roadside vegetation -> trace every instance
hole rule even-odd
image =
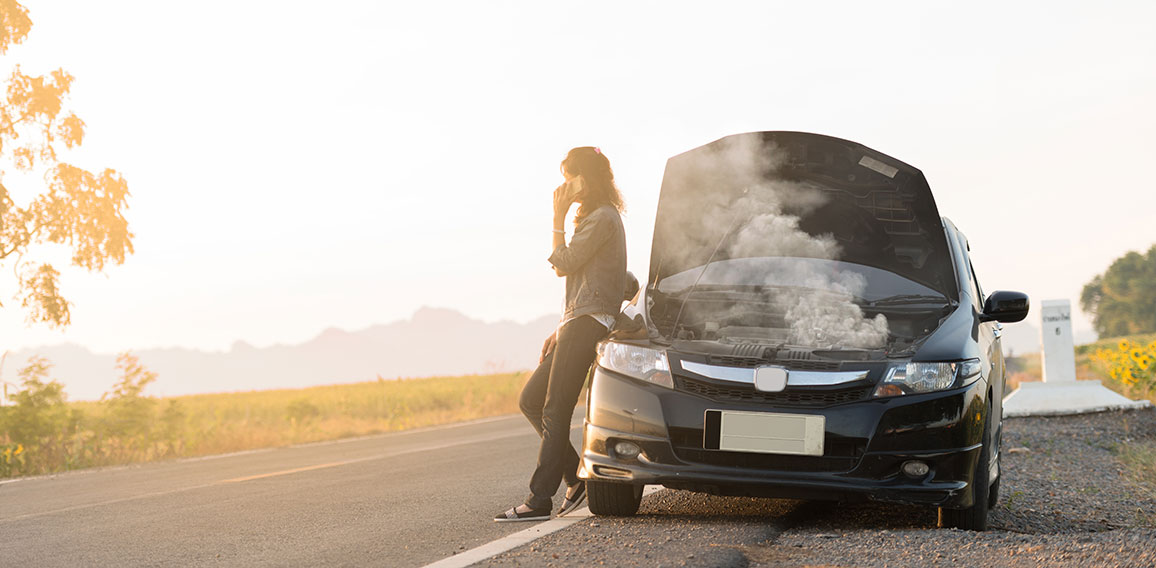
[[[214,454],[374,434],[480,418],[517,412],[517,397],[527,377],[524,373],[388,380],[307,388],[158,398],[144,395],[145,388],[157,377],[129,353],[118,357],[119,382],[97,402],[68,402],[61,383],[49,379],[52,365],[38,358],[19,372],[21,390],[11,396],[11,404],[0,407],[0,477],[37,475],[84,468]]]
[[[1116,445],[1114,451],[1127,468],[1129,476],[1142,493],[1141,498],[1156,499],[1156,441],[1149,439],[1144,440],[1128,441]],[[1148,515],[1138,511],[1142,524],[1151,527],[1156,527],[1156,515]]]
[[[1094,329],[1099,337],[1115,337],[1156,332],[1156,244],[1145,253],[1132,251],[1114,260],[1104,273],[1096,276],[1083,288],[1080,301],[1083,310],[1092,316]]]
[[[1095,342],[1074,347],[1077,380],[1099,380],[1107,387],[1131,399],[1146,399],[1156,404],[1156,332],[1128,336],[1102,339]],[[1012,392],[1021,382],[1042,381],[1042,362],[1039,352],[1007,358],[1008,382],[1007,392]]]

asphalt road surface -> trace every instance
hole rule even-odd
[[[1004,496],[989,517],[992,529],[984,533],[937,529],[934,509],[870,503],[853,504],[717,497],[665,489],[645,498],[637,518],[573,516],[561,530],[488,558],[467,551],[518,532],[560,523],[493,523],[492,515],[521,500],[536,453],[536,436],[520,416],[337,442],[0,483],[0,566],[174,565],[185,566],[420,566],[447,558],[475,558],[483,566],[944,566],[1156,566],[1156,490],[1131,475],[1119,458],[1125,447],[1156,447],[1156,410],[1053,418],[1024,418],[1005,421]]]
[[[524,499],[537,448],[537,436],[520,415],[457,425],[335,442],[129,467],[80,472],[0,483],[0,566],[109,566],[178,565],[184,566],[343,565],[420,566],[525,529],[528,523],[493,523],[492,515]],[[577,444],[581,429],[572,432]]]

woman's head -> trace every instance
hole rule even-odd
[[[586,146],[571,149],[561,164],[561,170],[568,179],[575,176],[582,176],[584,190],[576,198],[581,205],[577,213],[577,219],[581,219],[591,212],[604,205],[611,205],[621,212],[624,208],[623,201],[614,181],[614,176],[609,162],[605,155],[596,147]]]

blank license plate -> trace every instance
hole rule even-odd
[[[730,451],[781,454],[822,456],[824,451],[825,417],[821,415],[805,415],[717,410],[707,410],[705,414],[704,448]]]

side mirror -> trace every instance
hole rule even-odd
[[[1028,296],[1024,293],[1012,291],[996,291],[989,295],[984,304],[983,311],[980,318],[981,322],[992,321],[998,321],[1004,323],[1014,323],[1022,320],[1027,316],[1030,305]]]
[[[634,276],[632,272],[628,271],[626,273],[626,283],[623,301],[629,301],[633,299],[638,292],[640,287],[638,279]]]

